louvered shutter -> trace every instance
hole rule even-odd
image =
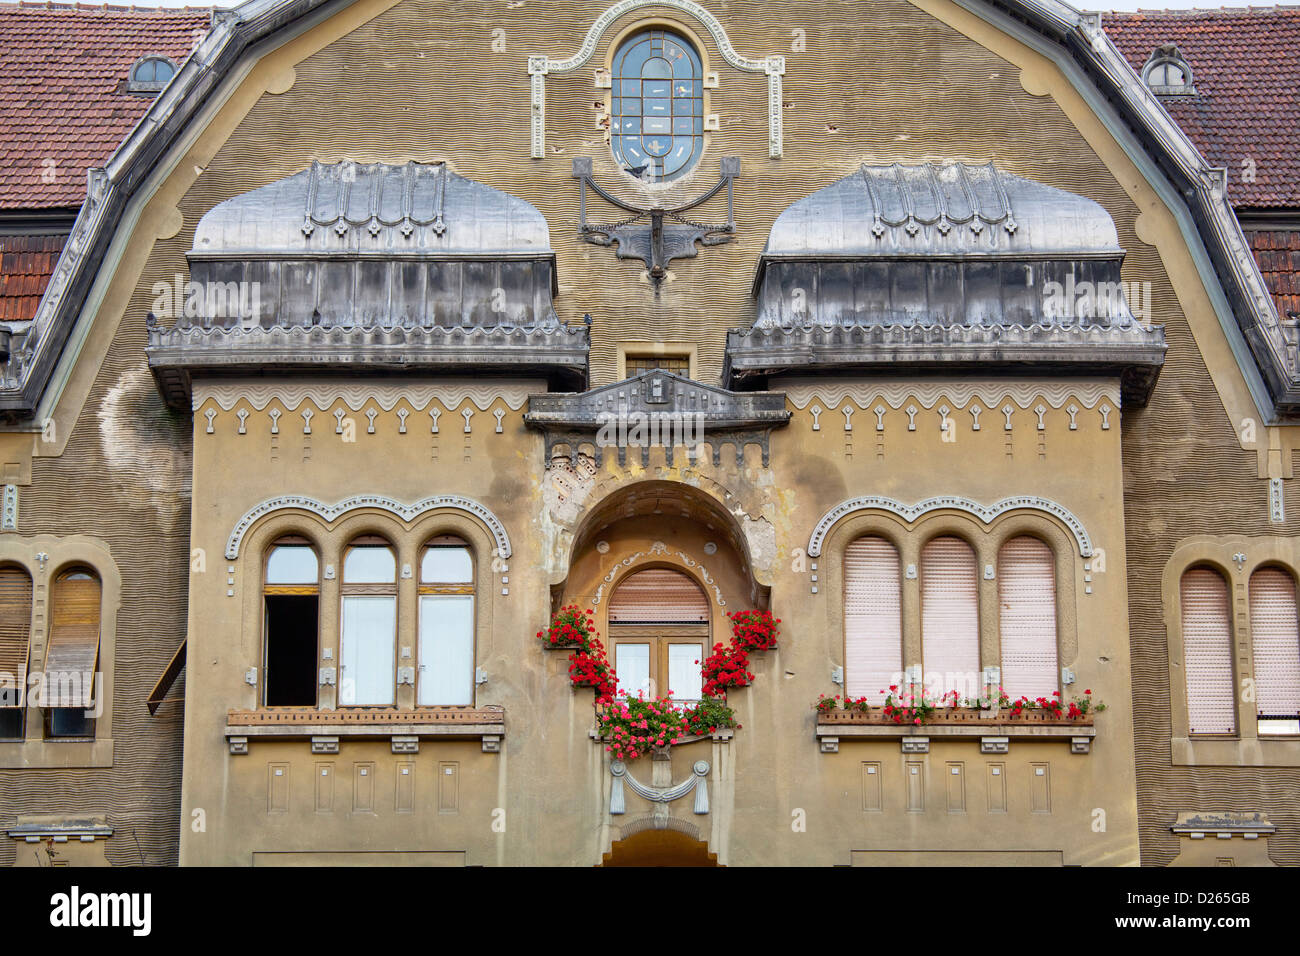
[[[1025,536],[1008,540],[999,551],[998,579],[1002,685],[1009,697],[1049,697],[1059,689],[1058,676],[1055,569],[1053,552],[1045,543],[1036,538]]]
[[[67,577],[56,582],[52,600],[50,634],[45,662],[45,670],[52,680],[59,681],[61,675],[76,675],[83,680],[87,674],[93,675],[96,668],[100,625],[101,587],[98,579],[86,577]]]
[[[25,686],[29,652],[32,597],[32,580],[24,569],[13,567],[0,568],[0,675],[10,675],[4,682],[14,690],[0,695],[0,706],[17,706],[19,701],[18,689]]]
[[[704,593],[692,579],[683,573],[669,569],[647,569],[628,576],[614,593],[610,603],[610,623],[635,623],[654,624],[683,623],[706,623],[709,619],[709,607]]]
[[[1221,575],[1207,568],[1195,568],[1184,573],[1180,587],[1184,658],[1190,733],[1227,734],[1235,731],[1235,701],[1231,652],[1231,623],[1227,586]]]
[[[977,695],[980,688],[978,593],[975,555],[970,546],[957,537],[935,538],[924,547],[921,558],[922,629],[924,682],[926,689],[937,696],[954,689],[962,696]]]
[[[1300,625],[1298,621],[1295,582],[1289,574],[1277,568],[1265,568],[1255,572],[1250,579],[1250,614],[1254,660],[1255,689],[1258,715],[1262,717],[1293,718],[1300,715]]]
[[[851,697],[866,697],[873,703],[883,702],[883,693],[889,686],[900,682],[902,670],[902,646],[899,555],[891,543],[879,537],[863,537],[852,542],[844,553],[846,658],[845,691]]]

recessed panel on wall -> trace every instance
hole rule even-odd
[[[353,799],[353,812],[374,812],[375,772],[375,764],[371,762],[359,762],[354,764]]]
[[[269,763],[268,768],[268,813],[287,813],[289,808],[289,763]]]
[[[905,765],[905,782],[906,808],[908,812],[923,812],[925,808],[924,792],[925,784],[925,772],[924,763],[919,761],[907,761]]]
[[[416,766],[414,762],[398,762],[396,767],[395,802],[395,808],[397,812],[412,812],[414,808]]]
[[[438,764],[438,813],[458,813],[458,792],[459,766],[458,762],[445,761]]]
[[[1035,813],[1051,813],[1050,792],[1050,765],[1046,763],[1033,763],[1030,768],[1030,793],[1031,811]]]
[[[945,778],[947,786],[947,809],[949,813],[964,813],[966,809],[965,782],[965,773],[964,762],[948,762],[945,768]]]
[[[987,767],[988,813],[1007,813],[1006,767],[1004,763],[990,763]]]
[[[334,764],[329,762],[322,762],[315,765],[315,809],[317,813],[332,812],[334,808],[334,798],[335,788],[334,784],[335,774]]]
[[[862,762],[863,811],[878,812],[882,810],[881,764],[877,762]]]

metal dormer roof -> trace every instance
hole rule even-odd
[[[539,211],[525,200],[450,172],[446,165],[409,162],[401,165],[345,163],[329,165],[314,163],[306,170],[219,203],[199,220],[190,258],[269,256],[326,256],[344,254],[443,256],[464,256],[490,258],[552,256],[547,223]]]
[[[1118,256],[1123,254],[1111,216],[1093,200],[1005,172],[991,164],[950,163],[864,165],[856,172],[792,204],[773,224],[763,259],[783,257],[816,258],[933,257]]]

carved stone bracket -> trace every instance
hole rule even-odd
[[[610,815],[621,815],[626,813],[624,787],[624,780],[636,794],[649,801],[666,805],[694,791],[695,797],[693,812],[697,815],[709,814],[707,786],[705,779],[710,770],[709,762],[701,760],[693,764],[691,777],[673,786],[660,788],[645,785],[633,778],[622,761],[611,762],[610,771],[613,777],[610,800]]]

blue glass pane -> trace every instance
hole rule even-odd
[[[648,156],[640,149],[640,137],[625,136],[620,138],[620,143],[624,161],[630,166],[638,166],[648,162]]]
[[[624,117],[618,121],[616,131],[622,133],[639,133],[641,121],[639,117]]]
[[[670,101],[667,99],[647,99],[643,101],[643,115],[648,117],[651,116],[666,116],[670,115],[669,105]]]
[[[692,82],[689,80],[675,80],[673,83],[673,90],[672,95],[676,98],[689,98],[693,96],[692,87]]]
[[[673,99],[673,109],[674,115],[681,116],[689,116],[694,114],[699,111],[695,109],[697,101],[693,99]]]
[[[641,72],[644,79],[656,78],[671,79],[673,75],[671,64],[660,56],[647,60]]]
[[[638,97],[640,94],[640,82],[634,79],[630,80],[620,80],[618,87],[618,92],[625,96]]]
[[[668,136],[659,136],[655,137],[649,137],[642,140],[646,152],[653,156],[660,157],[667,155],[672,147],[673,139]]]
[[[621,107],[618,111],[618,115],[641,115],[642,107],[642,100],[628,98],[622,100]]]
[[[673,120],[673,133],[689,135],[693,133],[693,121],[691,117],[678,117]]]
[[[676,131],[668,117],[647,117],[644,121],[643,132],[649,134],[668,134]]]
[[[648,80],[643,83],[642,95],[646,97],[668,97],[671,92],[671,83],[666,80]]]

